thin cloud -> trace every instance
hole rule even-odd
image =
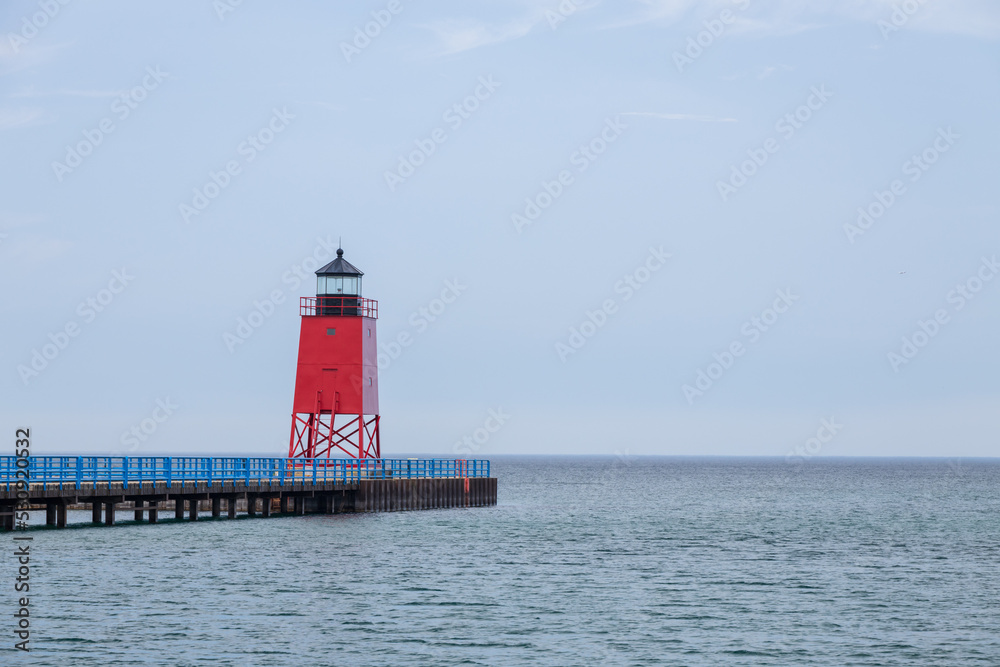
[[[561,3],[557,0],[514,0],[506,4],[520,8],[520,16],[504,20],[487,21],[480,18],[449,19],[426,23],[420,26],[433,32],[443,47],[433,55],[450,55],[486,46],[498,44],[524,37],[540,25],[545,25],[547,29],[554,28],[560,20],[576,20],[577,15],[599,5],[604,0],[566,0]],[[567,1],[572,7],[571,11],[566,9]]]
[[[503,23],[492,24],[472,19],[458,20],[451,19],[427,24],[420,26],[433,32],[441,46],[435,54],[440,56],[451,55],[490,45],[498,44],[525,36],[537,25],[544,20],[544,13],[537,12],[520,19]]]
[[[791,71],[794,69],[790,66],[786,65],[779,65],[775,66],[767,66],[757,75],[757,79],[762,80],[770,76],[779,70],[787,71]]]
[[[0,108],[0,131],[27,127],[46,124],[54,121],[55,117],[50,113],[43,109],[37,108]]]
[[[705,122],[737,122],[736,118],[724,118],[704,115],[686,114],[676,114],[656,112],[624,112],[619,115],[632,116],[637,116],[652,117],[667,120],[675,120]]]
[[[298,103],[304,104],[308,104],[315,105],[321,108],[336,111],[342,111],[346,110],[346,107],[342,105],[327,102],[319,101],[307,101]]]
[[[696,33],[704,28],[702,20],[717,17],[722,10],[728,10],[738,19],[726,28],[726,33],[752,35],[787,35],[825,28],[838,23],[850,22],[870,24],[875,34],[879,34],[878,21],[890,21],[899,0],[828,0],[818,3],[804,3],[799,0],[777,0],[764,4],[751,0],[635,0],[631,5],[635,9],[623,11],[618,18],[605,24],[602,29],[615,29],[651,23],[682,28],[686,26]],[[947,3],[922,3],[900,30],[965,34],[989,38],[1000,37],[1000,14],[996,13],[995,0],[952,0]]]
[[[602,25],[590,25],[599,30],[612,30],[647,24],[654,24],[698,31],[704,29],[703,20],[727,9],[737,20],[726,28],[727,35],[790,35],[824,28],[843,22],[869,23],[875,30],[878,21],[889,17],[897,0],[829,0],[818,5],[789,0],[780,0],[764,5],[748,0],[634,0],[627,4],[612,5],[601,0],[574,0],[575,11],[564,18],[577,22],[586,21],[579,10],[603,7],[605,19]],[[431,56],[446,56],[522,38],[539,26],[548,24],[548,14],[559,13],[559,3],[554,0],[511,0],[498,4],[519,10],[519,16],[503,20],[484,20],[480,18],[449,18],[426,23],[419,27],[432,31],[438,45]],[[1000,33],[1000,21],[992,7],[977,0],[954,0],[946,6],[922,6],[906,27],[922,30],[996,36]],[[607,19],[612,6],[617,17]]]
[[[58,96],[67,97],[104,98],[118,97],[126,93],[126,91],[77,90],[67,89],[48,91],[39,91],[32,89],[12,93],[7,97],[12,98],[25,98],[54,97]]]
[[[72,46],[73,42],[68,42],[43,46],[28,45],[15,51],[8,39],[4,38],[0,40],[0,75],[6,75],[45,64],[54,60],[66,49]]]
[[[9,229],[18,228],[33,225],[43,222],[45,219],[43,216],[35,214],[30,215],[24,214],[18,214],[0,211],[0,228]]]
[[[34,234],[12,237],[8,234],[3,245],[9,254],[14,257],[19,264],[29,266],[36,265],[43,265],[68,256],[75,244],[65,239]]]
[[[640,10],[620,17],[601,27],[607,30],[625,28],[648,23],[658,23],[672,24],[678,22],[693,4],[693,0],[639,0],[638,4],[642,6]]]

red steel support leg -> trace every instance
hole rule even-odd
[[[380,415],[374,415],[366,420],[365,415],[352,416],[337,426],[338,417],[345,418],[349,416],[327,413],[293,414],[289,448],[289,458],[329,458],[341,452],[351,458],[380,458]]]

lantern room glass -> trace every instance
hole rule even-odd
[[[360,277],[355,276],[351,277],[337,276],[317,276],[317,296],[330,295],[336,295],[355,296],[360,295],[360,285],[361,281]]]

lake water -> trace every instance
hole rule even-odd
[[[1000,460],[810,460],[796,466],[781,459],[599,458],[499,458],[493,458],[500,491],[498,507],[377,514],[267,518],[33,530],[31,587],[32,653],[12,652],[14,619],[7,612],[0,664],[61,665],[692,665],[1000,665]],[[0,559],[2,607],[14,611],[15,558]],[[90,512],[72,512],[70,522],[89,522]]]

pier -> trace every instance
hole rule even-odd
[[[197,520],[203,509],[213,517],[237,518],[237,514],[269,516],[274,512],[305,514],[314,513],[377,512],[489,506],[497,503],[497,479],[490,476],[489,460],[439,459],[330,459],[187,457],[4,457],[0,458],[0,528],[12,531],[25,504],[46,509],[46,525],[65,528],[68,506],[90,506],[94,525],[114,525],[116,510],[134,510],[135,519],[157,523],[161,511],[172,511],[175,519]]]

